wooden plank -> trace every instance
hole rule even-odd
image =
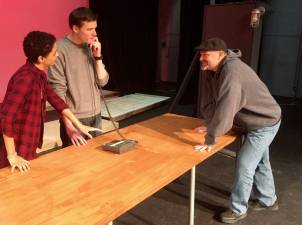
[[[235,140],[235,136],[231,133],[217,139],[217,143],[211,152],[198,152],[193,150],[193,146],[204,140],[204,135],[194,132],[194,128],[204,123],[198,119],[170,114],[166,114],[161,116],[121,129],[122,134],[128,138],[137,140],[138,144],[133,150],[121,155],[118,155],[100,150],[100,145],[119,138],[115,132],[111,132],[88,141],[88,145],[79,147],[72,146],[43,156],[31,162],[31,169],[27,174],[11,173],[9,168],[0,169],[0,218],[1,224],[10,225],[20,224],[25,225],[39,224],[48,225],[61,225],[66,224],[79,225],[106,224],[119,216],[153,194],[188,170],[211,156],[222,148]]]
[[[119,97],[120,96],[120,92],[116,91],[114,91],[106,90],[102,89],[103,94],[106,99],[112,98],[115,97]]]
[[[158,106],[164,102],[170,99],[170,97],[162,96],[150,95],[144,94],[137,93],[128,95],[116,98],[106,101],[108,105],[109,110],[114,121],[119,121],[139,113],[150,109]],[[109,119],[109,116],[106,110],[104,103],[102,103],[101,112],[103,118]]]
[[[236,159],[237,155],[236,152],[226,149],[222,149],[219,153],[223,154],[224,155],[229,157],[234,158]]]

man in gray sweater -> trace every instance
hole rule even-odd
[[[54,90],[66,103],[71,110],[80,120],[83,124],[95,127],[101,127],[101,105],[99,87],[107,84],[109,76],[102,61],[101,50],[101,45],[97,37],[96,29],[97,25],[97,17],[89,8],[81,7],[72,11],[69,16],[69,26],[72,32],[58,42],[58,57],[54,66],[50,66],[48,80],[52,85]],[[66,117],[62,117],[60,121],[61,125],[60,130],[60,134],[63,144],[63,148],[71,144],[78,145],[86,144],[86,140],[82,135],[72,124]],[[94,132],[93,136],[98,135]]]
[[[248,203],[252,189],[256,199],[250,204],[250,208],[260,211],[265,209],[278,210],[278,205],[275,190],[274,180],[269,159],[269,146],[273,140],[279,128],[281,119],[281,109],[270,93],[265,85],[251,68],[239,59],[241,55],[240,51],[234,51],[228,50],[224,41],[218,38],[211,38],[202,43],[198,48],[200,51],[200,59],[202,74],[202,82],[200,110],[206,122],[206,127],[200,127],[196,128],[196,132],[206,132],[205,142],[194,147],[197,150],[201,151],[205,150],[210,151],[215,142],[215,138],[225,134],[232,128],[237,129],[243,133],[244,139],[240,150],[237,157],[236,173],[232,190],[229,209],[220,215],[221,221],[225,223],[234,223],[246,217],[248,207]]]

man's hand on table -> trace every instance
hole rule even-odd
[[[81,132],[89,138],[92,138],[92,136],[89,132],[95,131],[102,132],[104,131],[98,128],[88,126],[81,124],[80,123],[79,127],[78,127]]]
[[[209,152],[212,150],[212,145],[203,144],[199,144],[199,145],[194,146],[194,150],[198,151],[202,152],[200,151],[205,151],[205,149],[208,153]],[[200,127],[196,127],[194,130],[195,132],[200,133],[206,133],[207,131],[207,127],[205,126],[198,126]]]
[[[199,145],[195,145],[194,148],[196,151],[201,151],[199,152],[204,151],[210,152],[212,149],[213,145],[201,144]]]
[[[68,126],[68,128],[66,125],[66,132],[70,139],[73,145],[77,146],[86,145],[87,143],[87,141],[85,139],[77,129],[72,126]]]
[[[200,127],[196,127],[194,130],[195,132],[200,133],[205,133],[207,131],[207,127],[205,126],[198,126]]]

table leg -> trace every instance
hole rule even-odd
[[[190,210],[189,214],[190,212],[189,219],[189,225],[194,225],[194,211],[195,195],[195,167],[196,166],[192,167],[191,171],[191,175],[190,192]]]

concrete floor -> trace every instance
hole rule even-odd
[[[296,104],[284,104],[281,99],[279,102],[282,106],[283,112],[283,120],[280,130],[271,146],[270,156],[275,180],[280,209],[276,212],[268,211],[264,211],[258,212],[248,211],[248,216],[243,220],[235,224],[244,225],[298,225],[302,224],[302,214],[301,212],[302,202],[302,106],[301,101]],[[196,172],[196,188],[195,221],[195,225],[210,225],[223,224],[216,219],[219,213],[227,207],[235,169],[235,160],[222,154],[217,154],[212,157],[197,167]],[[190,176],[188,172],[179,178],[114,221],[114,225],[184,225],[188,224],[189,185],[190,181]],[[167,111],[167,106],[141,114],[120,123],[121,127]],[[190,107],[186,106],[181,106],[176,109],[177,113],[190,115]],[[237,149],[233,145],[232,149]]]

